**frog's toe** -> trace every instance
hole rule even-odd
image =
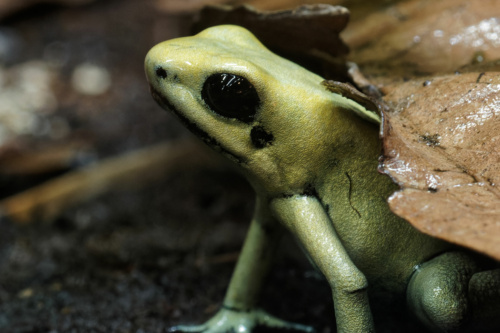
[[[267,329],[271,329],[275,331],[294,331],[308,333],[313,333],[316,331],[313,327],[301,324],[285,321],[270,315],[261,311],[258,326],[261,327],[266,327]]]
[[[229,325],[212,325],[204,324],[202,325],[192,325],[194,326],[186,325],[180,325],[169,328],[168,331],[170,333],[228,333],[247,332],[251,331],[251,327],[246,327],[242,325],[236,327]]]
[[[260,332],[264,332],[293,331],[307,333],[313,333],[316,331],[312,327],[300,324],[288,322],[275,317],[259,309],[255,309],[241,312],[223,308],[212,318],[204,324],[195,326],[181,325],[170,328],[168,332],[177,333],[239,333]]]
[[[205,324],[201,325],[191,325],[193,326],[187,325],[180,325],[174,326],[169,328],[167,332],[170,333],[199,333],[204,332],[207,330],[207,326],[208,325]]]
[[[294,333],[292,332],[301,333],[314,333],[316,332],[314,328],[310,326],[303,325],[290,322],[284,322],[279,325],[265,325],[263,324],[257,325],[253,331],[255,333]]]

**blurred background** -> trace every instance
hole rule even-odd
[[[143,69],[144,54],[157,42],[189,34],[190,25],[204,1],[147,1],[128,0],[86,1],[15,1],[1,0],[0,5],[0,194],[2,199],[0,229],[0,332],[165,332],[168,327],[181,322],[199,322],[213,315],[218,308],[242,243],[253,207],[254,195],[244,180],[224,164],[195,161],[205,147],[184,143],[192,137],[174,117],[157,106],[150,95]],[[283,269],[275,279],[285,280],[288,275],[302,274],[292,269]],[[91,175],[73,174],[81,169],[88,170]],[[122,160],[131,151],[141,153]],[[111,159],[107,171],[100,167]],[[275,304],[281,306],[278,297]]]

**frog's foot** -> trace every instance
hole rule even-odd
[[[170,328],[169,332],[202,333],[245,333],[250,332],[256,328],[263,326],[270,329],[283,330],[290,330],[307,333],[314,333],[314,329],[309,326],[289,322],[282,320],[270,315],[264,311],[259,309],[255,309],[244,311],[223,307],[215,316],[203,324],[193,326],[181,325]]]

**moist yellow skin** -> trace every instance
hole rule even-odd
[[[450,245],[422,234],[389,210],[385,199],[397,189],[390,179],[377,171],[378,157],[381,150],[378,135],[379,115],[373,110],[369,110],[352,100],[330,91],[322,83],[323,79],[299,66],[270,52],[247,30],[234,26],[221,26],[208,29],[195,36],[171,40],[155,46],[146,57],[145,68],[154,98],[165,108],[174,111],[194,133],[211,146],[237,164],[255,189],[257,202],[251,226],[222,307],[216,316],[201,326],[177,326],[176,330],[194,332],[215,332],[251,330],[256,324],[312,331],[309,327],[282,321],[256,308],[259,292],[267,272],[272,265],[272,254],[284,229],[290,230],[331,285],[338,332],[375,332],[368,299],[368,290],[387,290],[400,295],[407,293],[408,306],[432,330],[449,331],[463,324],[468,305],[465,299],[469,288],[449,288],[439,296],[432,292],[436,287],[467,283],[478,269],[472,260],[456,252],[448,252],[437,265],[425,262],[453,249]],[[260,102],[254,118],[247,122],[223,116],[212,110],[202,97],[203,83],[213,73],[230,73],[246,78],[256,89]],[[256,128],[264,129],[273,138],[264,144],[256,144],[251,131]],[[442,276],[426,273],[443,265]],[[446,266],[457,269],[448,275]]]

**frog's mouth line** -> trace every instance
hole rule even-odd
[[[162,107],[174,113],[186,127],[190,131],[202,140],[206,144],[211,147],[215,150],[227,156],[232,160],[239,164],[246,164],[246,159],[236,155],[224,148],[219,142],[204,131],[195,123],[186,117],[173,106],[174,105],[158,91],[154,87],[150,86],[150,90],[154,100]]]

